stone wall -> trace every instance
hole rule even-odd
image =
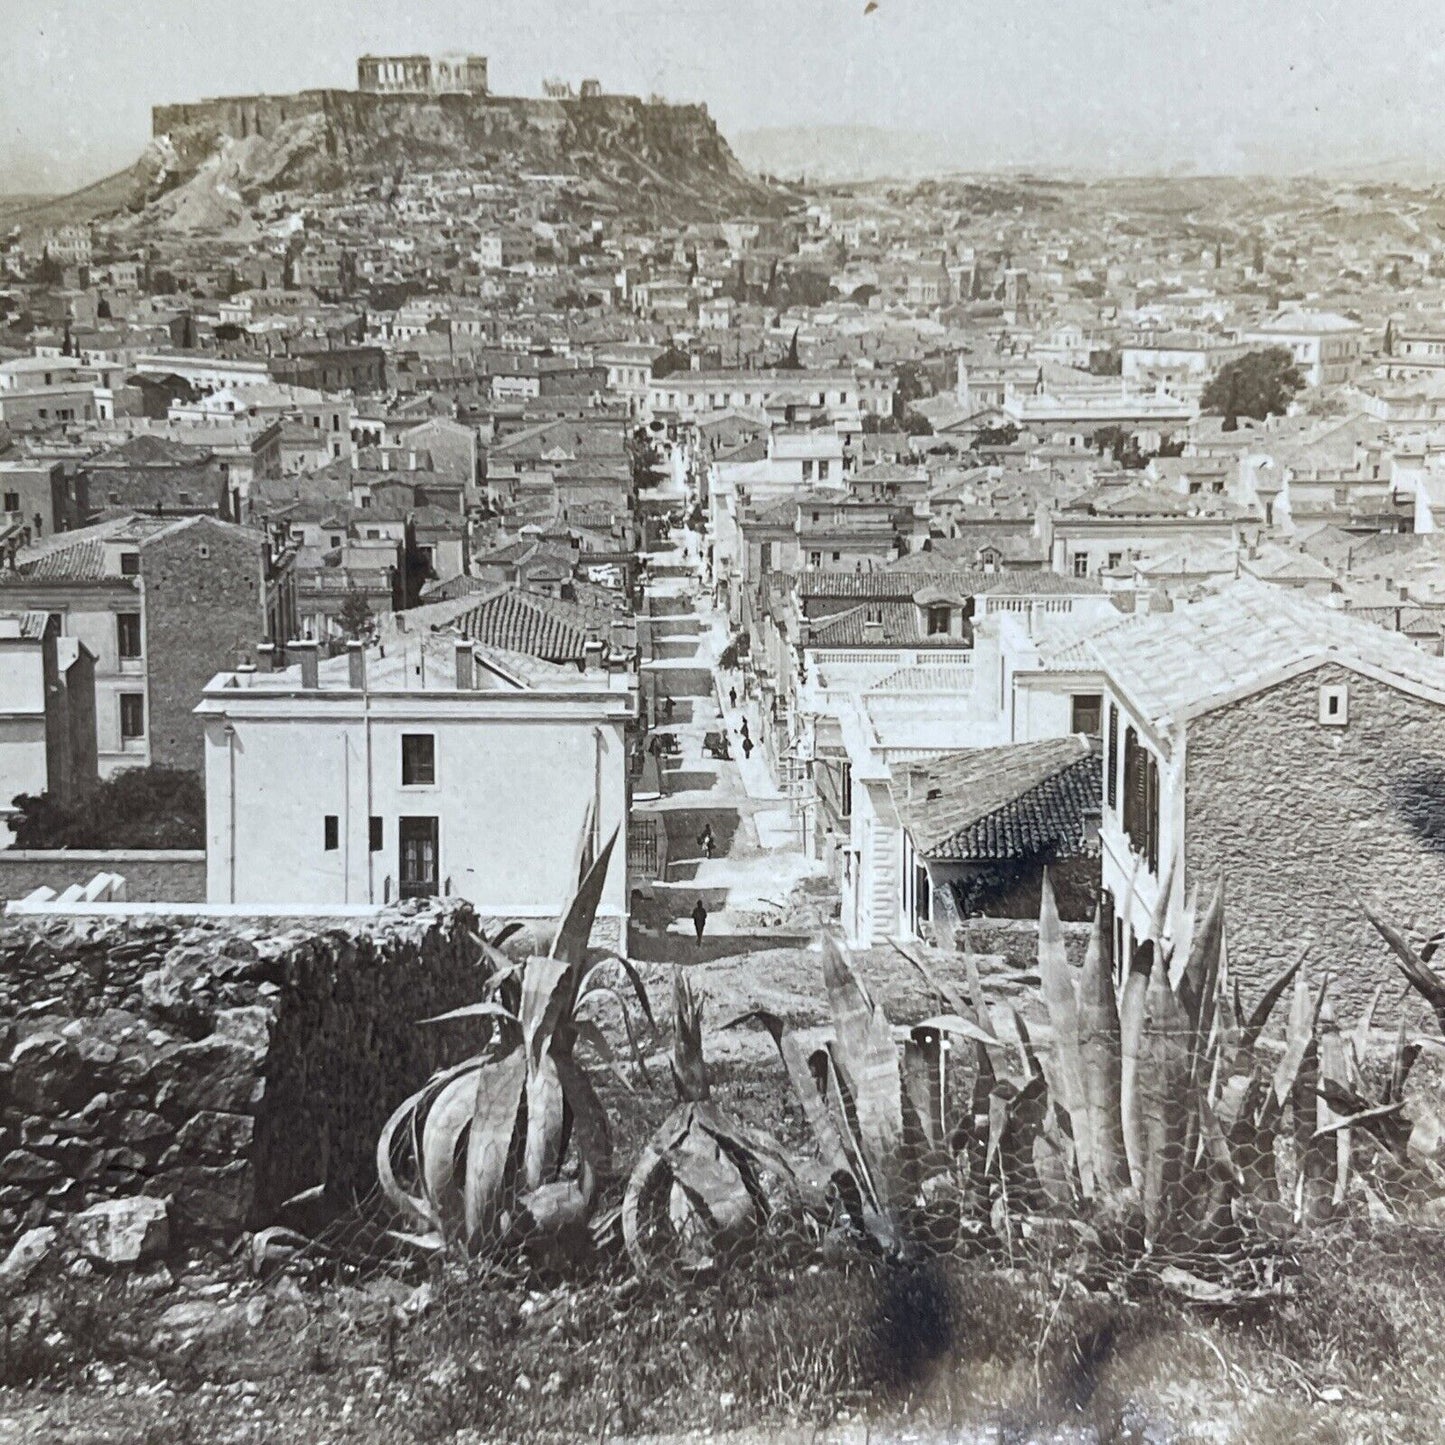
[[[1038,963],[1038,924],[1036,919],[974,917],[955,925],[953,945],[961,950],[966,947],[976,954],[999,956],[1010,968],[1035,970]],[[1093,923],[1064,921],[1062,925],[1069,961],[1077,966],[1082,966]]]
[[[1205,891],[1224,878],[1229,962],[1249,994],[1310,944],[1309,975],[1316,984],[1329,972],[1333,1005],[1342,1025],[1359,1016],[1379,982],[1389,983],[1386,1003],[1392,1003],[1402,982],[1384,945],[1357,907],[1356,898],[1371,902],[1419,944],[1445,921],[1445,709],[1331,664],[1197,719],[1189,725],[1186,749],[1186,885]],[[1348,723],[1340,728],[1319,723],[1319,692],[1326,685],[1348,688]]]
[[[472,935],[476,918],[464,903],[401,906],[374,921],[318,924],[142,918],[7,919],[0,927],[0,1251],[24,1229],[59,1222],[99,1201],[147,1195],[169,1199],[172,1241],[227,1245],[245,1230],[275,1220],[284,1201],[319,1184],[338,1207],[365,1195],[374,1187],[374,1141],[391,1110],[443,1060],[462,1056],[475,1035],[460,1025],[418,1027],[418,1020],[478,998],[485,976]]]
[[[202,772],[205,764],[203,727],[193,711],[206,685],[217,672],[250,659],[256,640],[265,633],[263,539],[258,532],[205,520],[170,535],[151,539],[143,553],[145,653],[149,661],[146,723],[152,763]]]
[[[42,885],[62,892],[73,884],[87,884],[100,872],[117,873],[126,879],[128,902],[203,902],[206,897],[206,856],[203,850],[8,850],[0,850],[0,903],[21,899]]]

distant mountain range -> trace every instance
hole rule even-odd
[[[1037,157],[1002,157],[981,153],[972,138],[937,132],[902,130],[870,126],[763,127],[731,135],[732,149],[745,168],[781,179],[832,182],[893,179],[911,181],[957,173],[979,174],[1021,172],[1061,179],[1100,179],[1125,176],[1185,177],[1202,173],[1191,165],[1153,165],[1142,157],[1135,161],[1104,158],[1090,166],[1050,163]],[[1445,177],[1445,163],[1433,157],[1354,158],[1334,160],[1316,155],[1294,163],[1280,157],[1266,138],[1250,151],[1239,155],[1221,172],[1208,168],[1202,174],[1312,176],[1328,179],[1418,185],[1439,184]]]
[[[792,180],[800,177],[821,181],[871,180],[884,178],[917,179],[957,171],[989,168],[986,160],[971,152],[965,140],[937,133],[866,126],[770,127],[740,132],[731,137],[732,149],[744,166],[755,172]]]

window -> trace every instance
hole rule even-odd
[[[820,481],[828,479],[830,474],[830,463],[826,458],[818,461],[818,470],[817,474]]]
[[[329,539],[329,543],[332,548],[339,548],[342,544],[342,537],[336,534],[332,534]]]
[[[120,563],[121,574],[125,576],[135,576],[140,574],[140,561],[139,554],[135,552],[121,554]]]
[[[323,846],[325,851],[336,851],[339,846],[339,820],[337,815],[324,815]]]
[[[831,560],[836,563],[841,561],[841,552],[834,550],[831,555]]]
[[[404,734],[401,739],[402,749],[402,786],[425,786],[435,784],[435,740],[432,734]]]
[[[1080,578],[1088,576],[1088,552],[1074,552],[1072,560],[1072,572],[1074,577]]]
[[[1072,696],[1072,720],[1071,731],[1077,734],[1081,733],[1091,737],[1100,735],[1102,719],[1102,697],[1098,694],[1081,694]]]
[[[1105,776],[1108,807],[1116,810],[1118,806],[1118,738],[1119,720],[1117,706],[1111,703],[1109,707],[1109,720],[1105,769]]]
[[[125,661],[142,658],[141,618],[139,613],[120,613],[116,617],[118,656]]]
[[[810,459],[804,459],[802,462],[802,480],[807,481],[812,480],[814,475],[814,462]]]
[[[400,857],[399,878],[399,893],[402,898],[432,896],[438,893],[439,824],[437,817],[401,817],[398,824]]]
[[[192,504],[192,497],[190,493],[186,491],[181,491],[178,495],[179,506],[188,507]]]
[[[1157,762],[1147,750],[1139,745],[1135,731],[1130,728],[1125,731],[1124,752],[1124,829],[1135,851],[1141,855],[1150,871],[1157,874],[1159,834],[1159,782]]]
[[[1122,552],[1112,551],[1108,553],[1108,566],[1111,570],[1116,569],[1121,565],[1123,556]]]
[[[931,636],[938,635],[948,635],[950,628],[950,621],[951,609],[945,605],[929,606],[927,613],[927,634]]]
[[[120,694],[119,702],[120,712],[120,731],[122,741],[143,739],[145,733],[144,710],[144,695],[137,693]]]
[[[4,505],[3,510],[9,513],[18,512],[20,509],[20,494],[15,491],[8,491],[4,493]]]
[[[1348,724],[1348,689],[1345,685],[1322,686],[1319,693],[1319,721],[1322,725],[1341,727]]]
[[[372,816],[369,821],[369,848],[371,852],[381,851],[384,846],[384,832],[382,817]]]
[[[809,554],[809,567],[815,569],[821,567],[822,556],[820,551],[811,551]]]

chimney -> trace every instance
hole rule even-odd
[[[317,643],[312,639],[298,639],[291,642],[290,647],[298,659],[300,664],[302,685],[304,689],[313,690],[318,688],[318,665],[319,661]]]
[[[347,644],[348,670],[348,686],[352,691],[366,691],[366,673],[365,646],[363,642],[354,640]]]
[[[628,624],[621,621],[613,621],[610,626],[609,644],[606,659],[606,664],[609,671],[625,671],[630,650],[628,643]]]
[[[588,627],[584,643],[584,671],[593,672],[601,668],[603,661],[605,649],[599,633],[594,627]]]
[[[457,690],[468,691],[475,689],[475,664],[473,644],[469,639],[458,639],[455,645],[455,674]]]
[[[271,674],[274,669],[275,649],[274,644],[268,642],[259,644],[256,650],[257,670],[264,674]]]

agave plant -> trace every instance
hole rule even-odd
[[[714,1267],[725,1250],[764,1226],[777,1207],[798,1195],[794,1170],[774,1141],[734,1120],[713,1102],[702,1046],[702,1003],[683,970],[675,967],[673,993],[674,1032],[671,1059],[672,1078],[680,1102],[642,1150],[627,1184],[622,1210],[622,1227],[626,1248],[639,1274],[653,1272],[668,1262],[693,1273]]]
[[[1145,1253],[1248,1260],[1262,1221],[1273,1226],[1316,1208],[1325,1173],[1316,1110],[1324,988],[1312,995],[1300,974],[1302,955],[1272,983],[1247,1015],[1228,970],[1222,892],[1217,891],[1201,917],[1194,901],[1167,927],[1167,879],[1150,933],[1127,969],[1117,970],[1111,955],[1112,921],[1099,909],[1081,970],[1069,965],[1051,882],[1044,875],[1039,922],[1039,976],[1050,1035],[1047,1047],[1036,1050],[1026,1025],[1015,1016],[1023,1073],[1014,1070],[1011,1051],[994,1035],[971,957],[967,958],[970,1004],[929,976],[953,1012],[925,1020],[924,1027],[967,1038],[975,1051],[976,1081],[972,1144],[991,1194],[996,1229],[1011,1229],[1010,1215],[1042,1209],[1101,1226]],[[1283,1055],[1271,1069],[1258,1043],[1272,1011],[1293,983],[1295,990]],[[1280,1172],[1274,1144],[1288,1109],[1294,1127],[1298,1165],[1293,1179]],[[1220,1287],[1169,1265],[1173,1277],[1218,1299]]]
[[[616,833],[583,873],[548,954],[514,961],[484,942],[484,951],[495,970],[483,999],[424,1022],[471,1021],[484,1031],[481,1051],[438,1074],[397,1108],[382,1131],[376,1152],[380,1187],[414,1231],[407,1237],[427,1247],[482,1252],[538,1235],[555,1239],[576,1236],[588,1222],[612,1160],[609,1120],[577,1051],[583,1044],[626,1081],[590,1009],[595,1002],[611,997],[620,1002],[634,1055],[641,1066],[625,1000],[607,974],[617,968],[631,985],[650,1025],[654,1020],[637,971],[624,958],[589,950],[588,943],[616,838]]]
[[[900,1041],[883,1010],[874,1001],[841,946],[829,936],[824,941],[824,976],[833,1033],[824,1045],[810,1053],[777,1015],[765,1010],[750,1011],[728,1026],[757,1021],[771,1034],[814,1137],[823,1178],[853,1229],[889,1254],[904,1254],[918,1239],[932,1198],[957,1179],[942,1076],[941,1036],[935,1021],[904,1031]],[[811,1202],[821,1203],[821,1191],[812,1189]]]

